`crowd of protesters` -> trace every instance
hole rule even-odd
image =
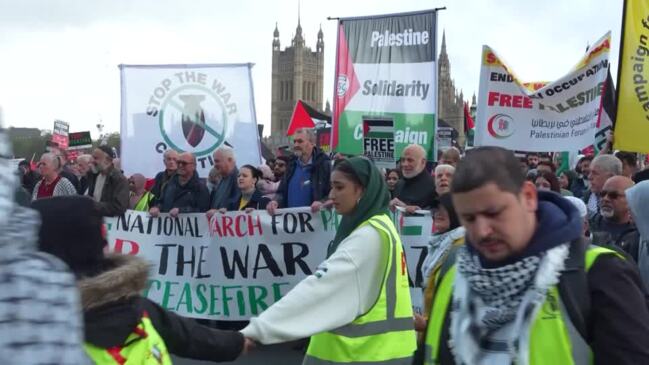
[[[281,156],[261,166],[238,165],[235,150],[223,145],[213,153],[214,166],[207,177],[198,176],[194,154],[165,151],[160,166],[165,168],[150,180],[138,172],[125,178],[114,150],[103,145],[70,161],[65,151],[55,148],[41,155],[34,170],[27,161],[19,163],[20,184],[15,184],[10,170],[1,174],[0,201],[0,246],[9,265],[2,268],[4,272],[19,271],[11,265],[30,265],[23,279],[11,283],[17,296],[40,282],[49,270],[48,288],[65,293],[53,326],[19,331],[17,342],[37,337],[36,343],[58,343],[50,351],[48,363],[77,364],[111,355],[101,349],[120,348],[134,328],[152,326],[160,338],[148,338],[162,352],[211,361],[230,361],[253,346],[252,341],[275,343],[336,329],[328,322],[349,323],[317,312],[324,302],[312,304],[315,315],[308,327],[298,314],[288,321],[284,314],[296,311],[305,298],[295,293],[240,332],[218,330],[168,312],[140,295],[147,279],[147,266],[140,259],[104,253],[101,218],[122,215],[127,209],[158,214],[204,213],[208,218],[229,211],[265,210],[272,215],[282,208],[309,207],[313,212],[352,203],[345,211],[356,224],[345,228],[350,235],[362,226],[360,217],[368,220],[385,209],[401,209],[407,214],[431,213],[433,229],[422,271],[424,279],[424,312],[413,314],[414,320],[400,331],[417,331],[418,350],[404,363],[429,364],[588,363],[589,356],[596,363],[638,364],[649,363],[649,170],[634,152],[579,156],[573,167],[559,154],[526,153],[518,155],[500,148],[483,147],[463,152],[454,147],[443,152],[432,165],[424,147],[416,144],[405,146],[395,169],[380,171],[371,163],[337,154],[333,159],[316,146],[314,130],[300,129],[294,133],[292,156]],[[380,288],[357,283],[363,291],[359,308],[339,308],[336,313],[359,319],[374,307]],[[330,290],[328,297],[341,297],[351,286],[321,279],[313,288],[300,287],[296,292],[312,295],[324,285]],[[0,356],[29,359],[29,349],[17,347],[5,338],[0,332]],[[49,292],[36,290],[28,300],[43,306],[51,300]],[[354,267],[366,281],[385,269]],[[536,315],[541,309],[546,316],[557,312],[556,323],[541,325]],[[10,156],[6,137],[0,132],[0,153]],[[325,262],[332,268],[344,267],[334,255]],[[353,194],[335,185],[347,183],[352,180]],[[353,251],[365,263],[374,255]],[[375,195],[372,201],[361,200],[370,188]],[[355,202],[339,202],[346,193],[354,196]],[[24,245],[16,245],[16,236],[23,233]],[[311,346],[306,360],[318,358]],[[64,332],[66,341],[55,341]],[[37,314],[24,314],[26,321]]]

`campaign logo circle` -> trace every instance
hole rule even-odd
[[[342,97],[346,94],[349,87],[349,81],[346,75],[339,75],[337,79],[337,95],[338,97]]]
[[[502,139],[509,137],[515,132],[513,120],[509,115],[503,114],[497,114],[489,118],[487,125],[488,131],[491,136],[495,138]]]
[[[188,151],[200,156],[209,154],[225,142],[225,137],[227,129],[227,115],[225,106],[220,97],[208,88],[200,85],[183,85],[171,91],[161,104],[158,120],[160,132],[164,141],[170,147],[181,153]]]

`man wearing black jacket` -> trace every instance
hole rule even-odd
[[[410,214],[419,209],[428,209],[436,205],[437,195],[435,189],[435,183],[433,178],[426,169],[426,152],[424,148],[416,144],[412,144],[404,148],[400,162],[403,177],[399,181],[396,186],[394,192],[394,197],[390,203],[390,207],[399,206],[404,207]]]
[[[552,192],[538,192],[533,184],[525,179],[513,152],[496,147],[481,147],[470,151],[458,166],[452,184],[453,202],[460,221],[466,229],[466,246],[458,251],[454,265],[441,273],[434,297],[426,334],[425,363],[443,364],[509,365],[522,359],[531,364],[613,364],[620,365],[649,364],[649,318],[648,299],[635,264],[610,249],[587,245],[582,238],[582,218],[569,201]]]
[[[115,356],[114,350],[130,346],[126,339],[138,334],[137,327],[143,323],[143,318],[148,318],[165,345],[157,347],[156,355],[163,359],[171,353],[183,357],[211,361],[232,361],[253,345],[237,332],[216,330],[201,325],[191,319],[182,317],[163,308],[140,294],[146,289],[149,264],[136,256],[116,254],[104,255],[104,240],[101,233],[102,219],[93,208],[92,203],[89,199],[78,197],[58,197],[36,201],[32,205],[41,215],[42,223],[39,234],[39,249],[56,256],[65,262],[77,278],[77,285],[80,291],[84,319],[86,351],[90,348],[103,350]],[[125,357],[130,356],[128,351],[119,351],[117,355]]]
[[[625,191],[634,185],[633,181],[629,178],[625,176],[613,176],[606,181],[600,193],[600,202],[599,200],[600,211],[590,220],[590,231],[592,234],[592,242],[596,245],[615,246],[624,250],[637,262],[638,258],[639,240],[639,233],[633,221],[627,200],[625,195]]]
[[[187,213],[206,212],[209,207],[209,194],[206,187],[199,179],[196,169],[196,158],[192,153],[186,152],[179,155],[177,163],[178,167],[177,172],[166,185],[161,193],[160,198],[156,200],[156,205],[148,211],[152,216],[156,216],[160,213],[170,213],[171,216],[176,216],[180,213]]]
[[[330,158],[315,146],[315,135],[312,129],[303,128],[297,130],[294,135],[293,144],[294,155],[288,163],[287,170],[280,183],[274,200],[267,204],[268,214],[274,214],[276,208],[284,208],[310,206],[312,211],[317,211],[327,203],[330,187],[331,162]]]
[[[156,200],[160,198],[165,186],[171,179],[176,173],[177,169],[178,154],[174,149],[169,149],[164,152],[163,157],[163,162],[165,166],[165,170],[161,171],[155,176],[154,180],[154,184],[152,188],[151,187],[151,192]]]
[[[88,189],[87,194],[95,200],[97,208],[103,216],[117,216],[121,215],[127,210],[129,201],[129,193],[128,182],[121,172],[113,166],[114,152],[107,146],[100,146],[93,151],[91,164],[93,171],[88,174]]]

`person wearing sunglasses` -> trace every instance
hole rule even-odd
[[[639,234],[636,227],[631,218],[631,214],[626,196],[625,191],[633,186],[634,182],[629,178],[625,176],[615,176],[607,179],[599,194],[599,211],[591,221],[592,242],[596,245],[612,246],[623,250],[636,259],[639,239]]]
[[[148,212],[155,217],[162,213],[169,213],[174,217],[181,213],[187,213],[206,212],[209,207],[209,195],[206,185],[200,182],[198,174],[196,171],[196,157],[191,153],[185,152],[178,155],[177,166],[177,172],[165,186],[157,203]]]

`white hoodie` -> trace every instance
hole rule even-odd
[[[368,224],[353,231],[347,238],[342,241],[336,251],[318,267],[317,271],[303,280],[280,300],[270,307],[258,317],[252,318],[249,325],[241,331],[245,336],[265,344],[284,342],[309,337],[315,334],[335,329],[350,323],[358,317],[368,312],[375,303],[380,291],[387,258],[382,248],[381,236],[375,228]]]

